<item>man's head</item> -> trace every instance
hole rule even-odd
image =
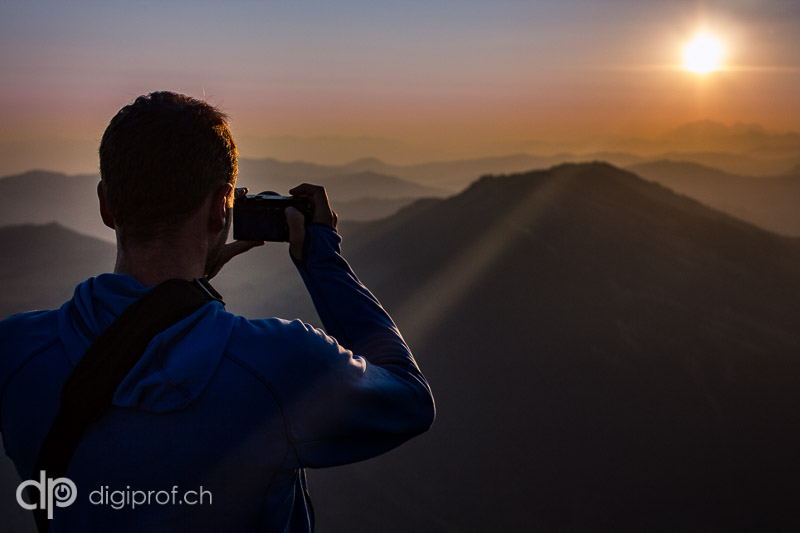
[[[122,108],[110,122],[100,144],[100,169],[102,186],[114,224],[124,239],[145,242],[167,235],[205,202],[208,196],[227,184],[231,186],[230,203],[237,174],[237,150],[226,121],[226,115],[207,103],[179,94],[168,92],[155,92],[138,98],[133,103]]]

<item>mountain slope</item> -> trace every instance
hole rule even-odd
[[[322,486],[317,515],[328,531],[371,530],[388,508],[409,510],[388,532],[427,528],[451,531],[571,530],[664,531],[760,526],[767,516],[777,524],[796,518],[794,478],[800,471],[797,404],[800,400],[800,338],[796,326],[800,317],[800,252],[797,243],[760,230],[607,165],[568,165],[530,174],[482,179],[460,195],[378,223],[347,243],[352,264],[394,316],[430,380],[437,400],[438,420],[431,433],[375,462],[312,474],[312,488]],[[377,496],[375,508],[347,504]]]
[[[721,210],[766,229],[790,236],[800,236],[800,211],[796,208],[800,202],[800,173],[794,173],[776,177],[754,177],[731,174],[690,162],[657,161],[632,165],[627,169],[649,180],[656,181],[677,192],[692,197],[713,208]]]
[[[416,201],[418,198],[378,198],[364,197],[357,200],[345,201],[334,201],[333,206],[340,220],[355,221],[367,221],[376,220],[390,216],[398,211],[402,208]]]
[[[33,309],[45,309],[57,307],[72,296],[74,286],[90,276],[113,270],[116,252],[114,245],[91,237],[82,235],[54,223],[41,225],[0,226],[0,247],[8,253],[0,264],[0,287],[3,296],[0,300],[0,317],[4,318],[10,314]]]

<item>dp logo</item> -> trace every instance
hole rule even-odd
[[[48,519],[53,519],[53,506],[63,507],[67,507],[76,501],[77,494],[77,489],[74,483],[70,479],[63,477],[54,479],[52,478],[47,478],[44,471],[40,471],[40,477],[39,481],[29,480],[22,482],[18,487],[16,491],[16,497],[20,506],[27,510],[46,509]],[[39,492],[39,503],[27,503],[23,498],[23,490],[28,486],[37,488]],[[30,499],[33,501],[32,494]]]

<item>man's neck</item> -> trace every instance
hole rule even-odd
[[[145,243],[133,242],[121,242],[118,238],[117,254],[114,272],[131,275],[145,286],[151,286],[173,278],[185,279],[189,280],[206,276],[207,247],[197,240],[183,239],[177,239],[159,240]]]

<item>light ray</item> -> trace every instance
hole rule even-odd
[[[538,224],[557,202],[557,198],[564,191],[569,178],[563,175],[556,176],[543,176],[544,183],[537,187],[531,187],[530,193],[524,198],[507,214],[495,217],[492,226],[469,247],[464,249],[449,262],[440,272],[421,287],[400,307],[397,315],[405,318],[401,329],[414,332],[415,342],[424,343],[428,336],[436,333],[440,317],[459,306],[470,288],[496,265],[497,260],[506,252],[521,230],[529,231]],[[518,220],[525,220],[524,226],[520,224]]]

